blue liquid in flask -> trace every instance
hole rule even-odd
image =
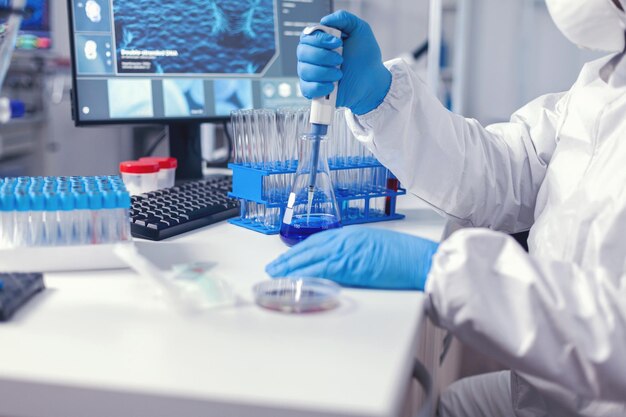
[[[280,235],[282,241],[290,246],[296,245],[312,235],[327,230],[335,229],[341,227],[341,224],[334,215],[324,214],[311,214],[310,216],[305,214],[306,215],[298,215],[293,217],[291,224],[287,224],[283,223],[281,226]]]

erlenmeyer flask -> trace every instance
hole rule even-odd
[[[335,197],[328,164],[327,145],[326,137],[306,135],[301,138],[300,145],[298,167],[281,227],[280,234],[282,240],[290,246],[298,243],[318,232],[341,227],[341,220]],[[316,159],[314,149],[319,146],[319,155]]]

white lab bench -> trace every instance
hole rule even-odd
[[[222,223],[170,240],[206,245],[206,261],[217,262],[216,270],[228,279],[245,300],[241,305],[192,315],[171,308],[159,294],[154,283],[127,270],[50,274],[45,277],[48,290],[38,296],[8,323],[0,325],[0,416],[5,417],[321,417],[390,417],[399,415],[406,394],[423,313],[423,295],[419,293],[344,289],[340,308],[329,312],[306,315],[286,315],[261,309],[252,303],[251,286],[267,278],[263,266],[287,249],[277,236],[265,236]],[[411,197],[401,198],[399,211],[408,215],[406,220],[375,225],[439,240],[444,221]]]

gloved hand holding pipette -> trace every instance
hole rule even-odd
[[[337,101],[337,107],[347,107],[356,115],[366,114],[379,106],[383,101],[389,90],[392,80],[391,72],[383,65],[380,48],[369,25],[364,21],[345,11],[339,11],[322,19],[320,24],[339,29],[343,34],[343,41],[327,33],[318,31],[308,34],[303,32],[297,54],[301,89],[304,96],[310,99],[326,96],[332,92],[334,87],[333,83],[339,82]],[[343,46],[343,57],[334,50]]]
[[[341,228],[317,234],[299,244],[267,266],[266,271],[271,277],[300,277],[325,278],[347,286],[387,289],[423,290],[431,267],[431,261],[438,248],[438,244],[418,237],[386,230],[362,227]]]

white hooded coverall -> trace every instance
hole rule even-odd
[[[397,177],[407,189],[460,224],[475,227],[457,232],[444,242],[434,259],[426,290],[429,297],[429,312],[438,324],[452,331],[459,339],[511,368],[513,373],[485,380],[484,394],[441,406],[455,416],[533,417],[538,416],[626,416],[626,57],[614,69],[608,57],[586,65],[570,92],[540,97],[514,114],[509,122],[483,128],[478,122],[447,112],[406,64],[399,60],[388,63],[394,79],[385,101],[375,110],[363,116],[348,117],[352,130]],[[530,230],[530,255],[506,234]]]

